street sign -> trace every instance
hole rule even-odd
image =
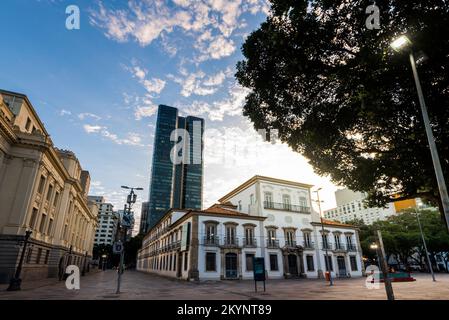
[[[255,285],[255,290],[257,293],[257,281],[263,281],[264,285],[264,292],[265,290],[265,282],[266,278],[265,265],[264,258],[258,257],[259,258],[254,257],[253,260],[253,270]]]
[[[116,242],[115,244],[114,242],[113,249],[113,253],[116,254],[121,254],[123,250],[123,244],[120,242]]]

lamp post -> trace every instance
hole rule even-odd
[[[391,47],[396,51],[400,51],[404,49],[409,49],[409,57],[413,73],[422,115],[433,164],[437,181],[446,223],[446,226],[449,230],[449,197],[443,173],[435,141],[431,127],[426,105],[420,82],[411,41],[404,34],[396,39],[391,43]]]
[[[32,231],[26,231],[21,254],[20,260],[18,265],[14,276],[10,281],[9,288],[8,286],[7,291],[16,291],[21,290],[21,283],[22,281],[20,277],[22,269],[24,257],[28,243],[30,237],[32,233]]]
[[[134,190],[139,191],[143,190],[143,188],[137,187],[120,186],[123,189],[131,190],[129,195],[127,197],[127,205],[125,204],[122,222],[125,217],[128,210],[128,215],[130,218],[131,214],[132,205],[136,203],[137,199],[137,194],[134,193]],[[128,228],[128,220],[124,226],[122,223],[123,231],[124,229],[123,236],[123,250],[121,251],[120,258],[120,262],[119,266],[118,273],[117,287],[116,294],[119,294],[120,292],[121,276],[123,272],[124,256],[124,245],[126,241],[127,234]]]
[[[333,286],[333,282],[332,275],[330,269],[330,261],[328,252],[328,248],[327,237],[326,239],[326,243],[324,243],[324,237],[325,233],[323,220],[322,215],[321,207],[321,203],[319,195],[319,191],[323,189],[321,188],[320,188],[315,191],[314,191],[317,195],[317,199],[316,201],[318,204],[320,219],[322,232],[322,236],[323,246],[325,250],[325,263],[326,271],[329,276],[329,286]]]
[[[392,286],[391,281],[389,277],[388,265],[386,259],[384,247],[381,232],[382,231],[378,230],[377,231],[378,242],[376,242],[370,245],[370,249],[375,250],[378,258],[379,267],[382,272],[384,281],[385,288],[388,300],[395,300]]]
[[[424,248],[426,255],[427,260],[430,272],[431,273],[433,282],[435,282],[436,281],[432,266],[427,248],[426,242],[424,236],[420,220],[420,214],[417,209],[416,207],[415,210],[415,211],[419,228],[421,236],[423,243]]]

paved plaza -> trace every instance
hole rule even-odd
[[[47,300],[60,299],[65,299],[69,300],[78,299],[88,300],[99,299],[113,300],[118,299],[129,299],[152,300],[159,299],[202,300],[221,299],[225,300],[302,299],[339,300],[343,299],[382,300],[386,298],[383,283],[379,290],[368,290],[365,286],[365,278],[342,279],[336,280],[334,287],[329,287],[325,281],[312,279],[284,280],[269,280],[266,284],[267,290],[264,294],[262,283],[259,283],[260,292],[254,293],[254,281],[220,281],[195,283],[178,280],[170,279],[134,271],[127,271],[122,278],[122,292],[119,296],[115,294],[117,273],[113,270],[104,272],[98,271],[81,278],[81,290],[71,291],[66,289],[65,283],[50,279],[23,283],[21,291],[13,292],[6,292],[7,285],[0,285],[0,299],[43,299]],[[436,274],[437,282],[433,283],[429,274],[413,274],[417,281],[393,284],[394,292],[396,299],[449,299],[449,274]]]

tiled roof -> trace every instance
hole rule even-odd
[[[324,219],[322,219],[323,223],[323,224],[328,225],[338,226],[347,227],[355,227],[352,225],[346,224],[330,220]]]
[[[214,213],[230,215],[237,216],[248,216],[247,214],[239,212],[238,211],[227,208],[225,208],[230,206],[224,206],[220,204],[214,204],[213,206],[209,208],[204,210],[204,212]]]

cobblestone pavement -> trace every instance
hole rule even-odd
[[[68,299],[66,300],[79,299],[87,300],[100,299],[112,300],[119,299],[140,299],[153,300],[157,299],[208,300],[221,299],[225,300],[294,299],[318,299],[329,300],[356,299],[369,300],[386,299],[385,289],[382,283],[379,290],[368,290],[365,286],[365,278],[357,278],[336,280],[334,287],[329,287],[324,280],[309,279],[287,280],[269,280],[266,284],[267,290],[264,294],[262,283],[258,285],[260,292],[254,293],[254,281],[212,281],[197,283],[189,282],[166,278],[134,271],[126,271],[122,278],[121,295],[115,295],[117,274],[114,270],[94,273],[81,278],[81,290],[66,290],[65,283],[50,279],[23,283],[21,291],[13,292],[6,292],[7,285],[0,285],[0,299],[28,299],[39,300]],[[396,299],[449,299],[449,274],[436,274],[437,282],[433,283],[429,274],[415,274],[416,282],[393,283],[394,292]]]

